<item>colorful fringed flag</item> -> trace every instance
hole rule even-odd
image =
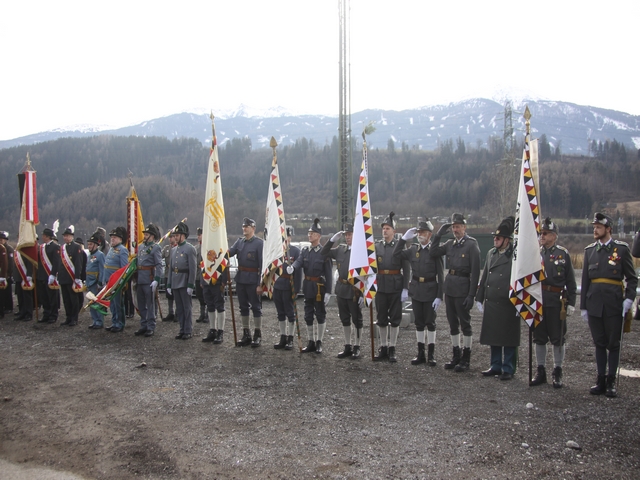
[[[367,306],[371,305],[375,296],[377,287],[376,281],[377,263],[371,215],[370,201],[368,187],[367,141],[363,141],[363,157],[361,173],[359,179],[359,189],[355,212],[354,229],[352,244],[352,251],[349,264],[349,280],[353,279],[355,285],[363,294]]]
[[[129,280],[137,270],[137,257],[133,257],[128,264],[114,272],[109,279],[108,283],[95,295],[90,292],[86,292],[86,297],[89,301],[84,308],[90,307],[105,315],[109,313],[110,299],[118,292],[124,289],[128,284]]]
[[[127,198],[127,236],[126,245],[129,252],[129,259],[130,259],[137,255],[138,247],[144,240],[144,225],[140,203],[135,189],[132,182],[129,196]]]
[[[203,278],[206,282],[215,284],[222,275],[227,275],[226,270],[229,264],[227,232],[220,173],[217,142],[213,114],[211,114],[212,130],[212,141],[208,166],[203,221],[202,226],[203,230],[201,251],[203,260],[201,266]]]
[[[284,259],[286,254],[286,227],[277,159],[276,150],[277,142],[272,136],[270,145],[273,150],[272,170],[270,174],[265,219],[265,225],[263,249],[263,260],[262,283],[270,298],[272,298],[274,282],[279,278],[279,274],[284,263]]]
[[[32,281],[28,282],[27,268],[24,262],[25,260],[29,262],[37,269],[38,261],[38,248],[36,230],[35,226],[39,224],[39,220],[36,191],[36,172],[31,169],[29,154],[27,154],[27,160],[25,168],[18,176],[21,208],[20,213],[19,230],[16,251],[13,259],[16,267],[22,279],[22,286],[24,290],[30,290],[34,288],[35,284],[35,270],[32,276]]]
[[[543,260],[541,256],[538,239],[540,231],[540,212],[538,184],[538,145],[537,140],[530,141],[529,126],[530,113],[527,106],[525,113],[527,127],[519,183],[514,236],[514,246],[513,263],[510,282],[510,300],[515,306],[522,319],[530,326],[537,326],[542,319],[542,282],[545,278]]]

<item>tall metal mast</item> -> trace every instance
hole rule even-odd
[[[350,35],[349,31],[350,5],[349,0],[339,0],[339,136],[338,207],[338,229],[342,229],[343,224],[349,221],[349,212],[352,207],[352,163],[351,140],[350,78]]]

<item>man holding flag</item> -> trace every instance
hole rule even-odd
[[[129,254],[127,248],[122,244],[127,237],[127,232],[124,226],[118,226],[110,232],[110,248],[105,258],[105,265],[104,282],[107,284],[112,275],[118,270],[126,266],[129,262]],[[110,308],[112,325],[104,329],[113,333],[119,333],[123,331],[125,324],[125,313],[123,299],[123,290],[119,288],[110,298]]]
[[[58,271],[60,259],[60,247],[53,239],[55,236],[57,228],[54,222],[54,229],[46,228],[41,232],[42,244],[40,245],[38,271],[37,276],[38,298],[43,307],[43,317],[37,321],[40,323],[54,323],[57,321],[60,304],[60,287],[52,271]]]
[[[293,277],[293,292],[292,289],[292,275],[286,273],[284,265],[279,268],[279,276],[273,286],[273,299],[276,309],[280,332],[280,339],[279,343],[274,345],[274,349],[280,349],[293,350],[293,337],[295,329],[295,324],[294,297],[300,289],[301,279],[301,275],[297,273]],[[287,227],[286,249],[287,255],[284,262],[288,265],[292,265],[300,255],[300,249],[290,244],[292,236],[292,227]]]
[[[101,240],[99,236],[95,232],[87,242],[89,250],[89,256],[87,264],[87,279],[86,281],[87,291],[96,296],[101,289],[105,282],[104,278],[105,276],[105,256],[99,248]],[[91,308],[90,312],[92,320],[92,324],[87,328],[91,329],[103,329],[104,317],[102,312],[95,308]]]

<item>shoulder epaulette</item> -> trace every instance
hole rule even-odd
[[[467,239],[477,243],[477,241],[474,237],[468,236],[467,235]]]
[[[566,248],[562,246],[556,245],[556,248],[560,250],[561,250],[567,254],[571,254],[570,253]]]
[[[590,244],[585,247],[585,250],[589,248],[595,247],[597,243],[598,242],[594,242]]]
[[[615,240],[615,239],[612,241],[618,245],[621,245],[626,247],[629,248],[629,247],[628,243],[619,240]]]

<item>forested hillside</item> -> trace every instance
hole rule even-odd
[[[142,204],[145,222],[156,222],[164,230],[186,216],[192,229],[201,224],[208,149],[195,139],[168,140],[160,137],[128,137],[98,136],[89,138],[66,138],[34,145],[0,150],[1,179],[0,228],[17,232],[19,203],[16,175],[24,165],[27,152],[38,175],[38,194],[41,223],[49,225],[59,218],[62,226],[73,223],[80,233],[88,235],[99,225],[109,229],[125,222],[125,199],[129,190],[131,176]],[[394,210],[401,217],[448,215],[455,210],[469,214],[474,224],[493,223],[503,215],[513,213],[521,143],[513,154],[506,156],[500,138],[489,138],[489,148],[466,145],[460,139],[444,141],[436,151],[425,152],[389,141],[388,148],[369,150],[370,193],[375,216]],[[595,146],[590,157],[565,156],[546,146],[542,137],[540,169],[540,194],[543,216],[583,218],[604,205],[639,199],[640,165],[637,151],[614,141]],[[335,137],[330,144],[320,145],[302,138],[293,145],[277,148],[285,210],[288,214],[311,213],[332,218],[336,216],[338,146]],[[252,216],[262,225],[272,153],[270,149],[252,150],[251,140],[235,138],[220,147],[221,174],[229,234],[239,233],[242,216]],[[361,145],[354,145],[353,176],[355,186],[361,163]]]

